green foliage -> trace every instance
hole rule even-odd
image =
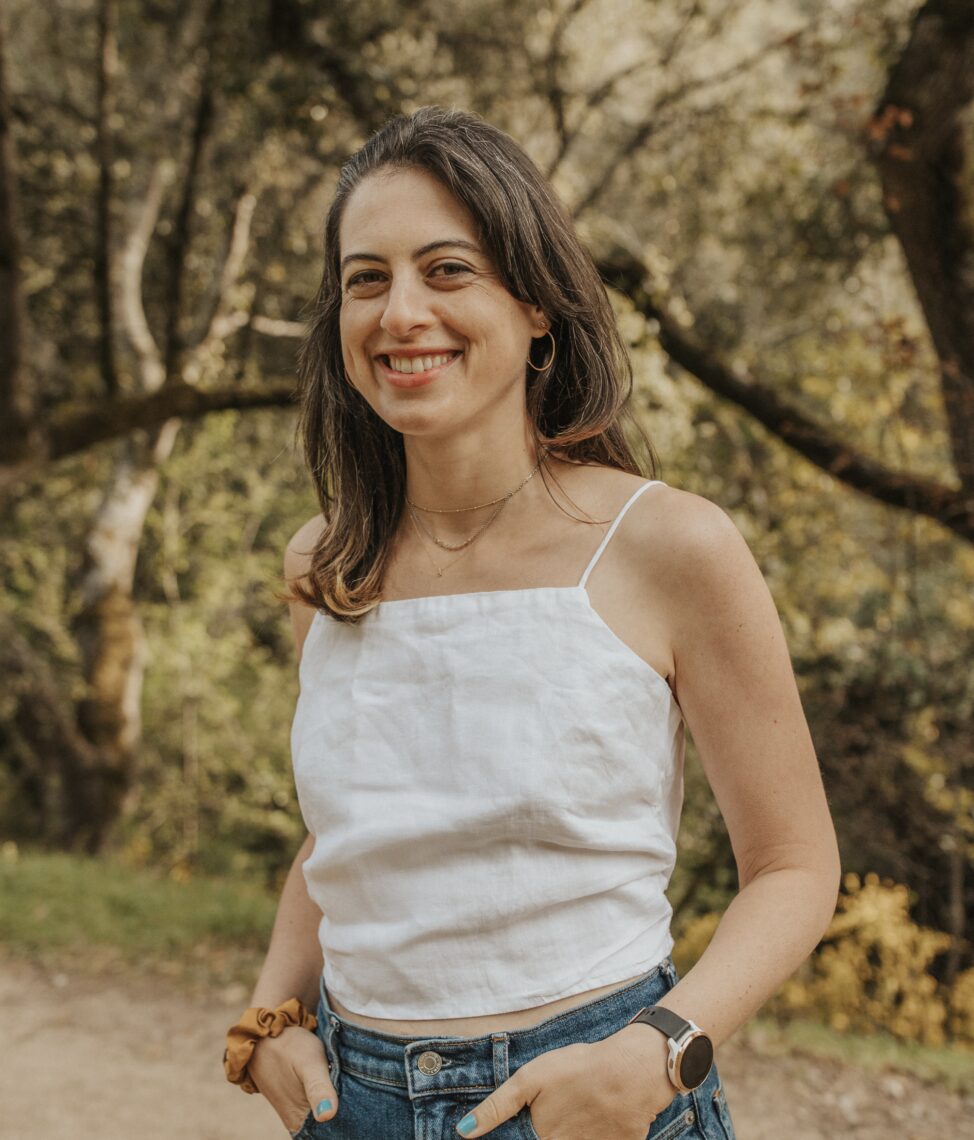
[[[272,596],[282,586],[284,548],[292,533],[318,510],[291,442],[294,417],[284,412],[248,416],[231,413],[206,419],[185,432],[169,464],[147,524],[137,581],[153,655],[144,690],[144,745],[137,791],[117,840],[127,858],[139,864],[181,867],[184,873],[232,873],[276,880],[304,837],[290,766],[289,728],[298,689],[294,645],[286,607]]]
[[[294,413],[237,414],[231,412],[186,425],[165,471],[147,520],[134,583],[149,648],[142,702],[143,741],[136,780],[113,846],[135,865],[242,874],[273,882],[280,876],[304,836],[290,769],[289,728],[297,691],[294,645],[286,608],[272,596],[282,585],[283,553],[289,537],[318,508],[292,444]],[[80,603],[77,592],[87,519],[94,497],[71,492],[89,476],[98,476],[110,460],[109,449],[66,465],[4,508],[3,527],[10,540],[0,547],[0,601],[51,668],[64,692],[66,707],[84,691],[79,656],[70,625]],[[56,771],[25,768],[0,717],[0,740],[6,760],[0,767],[0,833],[24,841],[43,835],[54,821],[44,816],[59,799]]]
[[[137,963],[147,959],[174,958],[208,948],[230,947],[256,951],[266,948],[276,908],[275,896],[253,883],[240,879],[208,877],[185,882],[149,869],[134,869],[114,859],[91,859],[53,852],[21,851],[8,841],[0,852],[0,943],[19,952],[76,951],[83,957],[89,948],[114,948],[126,962]]]

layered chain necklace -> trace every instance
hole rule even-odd
[[[537,471],[547,453],[547,449],[543,449],[536,465],[523,481],[517,487],[498,498],[478,505],[458,508],[440,508],[420,507],[406,496],[406,502],[414,525],[421,540],[425,537],[443,549],[451,551],[465,551],[487,529],[510,499],[525,486]],[[431,533],[419,520],[416,514],[417,510],[433,513],[459,513],[479,510],[489,506],[497,507],[488,517],[486,521],[473,535],[457,545],[448,544]],[[439,578],[447,570],[460,558],[455,559],[442,568],[438,566],[424,543],[424,549]]]

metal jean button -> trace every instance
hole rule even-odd
[[[433,1051],[426,1051],[419,1056],[417,1063],[419,1070],[425,1075],[434,1075],[439,1072],[442,1067],[443,1063],[442,1057],[437,1053]]]

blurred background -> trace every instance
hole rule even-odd
[[[918,1073],[933,1082],[931,1114],[905,1127],[912,1094],[883,1090],[903,1136],[958,1134],[936,1107],[974,1103],[974,327],[974,8],[968,0],[576,0],[0,0],[0,941],[14,991],[34,987],[63,1009],[78,974],[165,979],[165,994],[222,994],[233,1021],[257,974],[282,881],[304,833],[290,771],[289,728],[298,686],[287,609],[275,600],[287,538],[318,509],[295,437],[295,354],[320,267],[323,219],[341,162],[390,116],[431,102],[474,110],[514,136],[556,184],[609,286],[637,373],[632,401],[663,462],[662,479],[720,503],[744,533],[778,604],[839,836],[845,873],[836,919],[815,954],[769,1003],[740,1046]],[[679,866],[670,890],[682,969],[702,951],[738,882],[725,829],[690,745]],[[741,1059],[738,1135],[759,1137],[767,1113]],[[870,1104],[832,1107],[868,1136]],[[238,1113],[258,1102],[226,1087]]]

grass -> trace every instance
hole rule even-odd
[[[131,867],[117,861],[58,853],[18,851],[5,844],[0,859],[0,942],[10,952],[39,960],[52,967],[81,960],[93,971],[124,966],[166,975],[189,985],[253,981],[269,940],[277,899],[258,886],[228,878],[199,878],[180,883],[148,869]]]
[[[0,944],[9,952],[38,960],[53,969],[76,968],[80,960],[88,971],[110,973],[121,968],[165,976],[170,982],[192,990],[221,985],[252,987],[268,944],[278,897],[258,886],[231,878],[200,877],[183,883],[109,859],[20,850],[9,844],[0,847]],[[765,1054],[802,1052],[874,1069],[900,1069],[974,1096],[974,1052],[909,1044],[884,1035],[868,1036],[840,1033],[810,1021],[779,1022],[759,1016],[741,1029],[740,1041]]]

